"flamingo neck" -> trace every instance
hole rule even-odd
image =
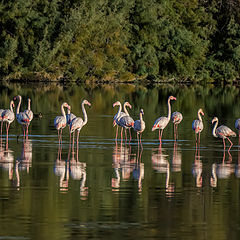
[[[168,101],[168,115],[167,118],[169,122],[170,120],[171,114],[171,110],[170,99]]]
[[[218,119],[214,124],[214,126],[212,132],[212,133],[214,137],[218,137],[216,134],[216,130],[218,123]]]
[[[117,114],[117,118],[118,118],[122,110],[122,106],[123,105],[119,104],[119,108]]]
[[[198,112],[198,118],[202,123],[202,119],[201,114],[202,113]]]
[[[69,108],[68,107],[67,111],[68,116],[71,112]]]
[[[125,102],[123,107],[124,111],[126,114],[127,115],[129,116],[129,114],[126,107],[126,103]]]
[[[32,101],[28,100],[28,109],[30,112],[31,108],[31,102]]]
[[[22,97],[20,95],[18,98],[19,100],[16,112],[16,114],[19,114],[21,102],[22,101]]]
[[[140,113],[140,119],[141,129],[144,123],[143,119],[143,115],[144,114]]]
[[[61,112],[64,118],[66,117],[66,114],[64,108],[64,104],[62,104],[61,107]]]
[[[88,119],[87,114],[85,109],[85,105],[86,104],[82,103],[82,110],[84,119],[83,124],[84,125],[87,123]]]
[[[12,100],[10,103],[10,109],[12,113],[13,111],[14,102]]]

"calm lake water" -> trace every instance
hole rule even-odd
[[[232,139],[234,144],[230,152],[231,156],[226,152],[224,157],[222,140],[213,138],[211,121],[214,116],[218,116],[220,124],[224,124],[234,130],[234,121],[240,117],[240,89],[233,86],[218,87],[214,86],[161,85],[151,86],[118,85],[114,86],[106,85],[92,87],[73,85],[66,86],[56,85],[23,85],[14,84],[0,87],[1,108],[9,108],[9,100],[19,94],[23,96],[22,111],[26,109],[28,96],[32,99],[32,109],[34,113],[42,112],[43,116],[40,120],[36,116],[31,123],[28,141],[23,141],[21,128],[16,120],[11,124],[8,148],[6,150],[5,125],[0,148],[0,239],[146,239],[219,239],[240,239],[240,152],[238,144],[238,138]],[[53,125],[54,117],[61,115],[60,106],[65,101],[70,103],[73,113],[82,117],[81,102],[84,98],[93,103],[91,107],[86,106],[89,121],[80,134],[79,150],[73,152],[70,147],[68,129],[64,128],[62,148],[59,148],[57,133]],[[143,149],[137,147],[136,134],[132,131],[132,140],[130,144],[123,141],[114,142],[116,128],[112,127],[113,117],[118,110],[111,105],[118,100],[122,102],[127,100],[133,105],[130,114],[134,119],[139,119],[139,111],[143,107],[146,126],[142,139]],[[167,115],[167,99],[170,94],[178,99],[171,102],[173,111],[180,111],[183,115],[183,120],[178,129],[178,141],[174,141],[173,125],[171,121],[164,131],[162,145],[159,146],[158,133],[150,131],[157,117]],[[195,137],[191,127],[192,121],[197,118],[197,111],[201,107],[206,115],[203,117],[204,129],[201,135],[200,149],[196,152]]]

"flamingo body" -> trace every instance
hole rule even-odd
[[[83,126],[84,126],[83,122],[84,122],[82,118],[81,117],[77,117],[73,119],[70,123],[70,129],[71,133],[77,130],[80,131]]]
[[[138,143],[139,146],[139,138],[140,138],[140,143],[141,143],[141,135],[142,133],[145,129],[145,122],[143,121],[143,117],[142,117],[144,113],[143,108],[142,110],[141,108],[140,113],[139,115],[140,119],[135,121],[134,124],[133,129],[134,127],[134,129],[137,133]],[[140,136],[140,137],[138,137],[139,134]]]
[[[192,128],[193,130],[196,134],[202,132],[203,128],[204,128],[203,123],[203,122],[197,119],[198,120],[194,120],[192,124]]]
[[[176,111],[177,112],[172,113],[171,118],[171,119],[174,124],[178,124],[182,121],[183,117],[181,113]]]
[[[58,130],[60,130],[66,127],[66,122],[67,124],[66,117],[62,116],[57,116],[54,120],[54,127]]]

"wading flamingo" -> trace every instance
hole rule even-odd
[[[233,144],[229,138],[229,137],[233,136],[231,137],[236,137],[236,133],[232,131],[229,127],[222,125],[217,128],[218,122],[218,118],[216,117],[214,117],[212,121],[212,124],[215,123],[213,129],[212,133],[214,137],[218,137],[223,139],[224,149],[224,153],[225,151],[225,141],[226,137],[227,139],[230,143],[231,144],[228,150],[228,152],[229,152]]]
[[[166,117],[164,116],[159,118],[155,121],[153,125],[152,130],[153,131],[157,129],[159,129],[159,139],[161,145],[162,142],[162,134],[164,129],[168,124],[170,120],[171,114],[171,108],[170,101],[172,100],[176,100],[176,98],[172,96],[169,96],[167,103],[168,105],[168,116]]]
[[[28,137],[28,130],[31,120],[32,122],[33,117],[33,113],[31,109],[31,100],[32,99],[28,98],[28,109],[23,112],[28,116],[29,120],[29,122],[26,126],[26,134]]]
[[[134,124],[133,128],[135,128],[133,129],[137,132],[138,146],[139,144],[139,140],[142,147],[141,138],[142,133],[145,129],[145,123],[143,119],[144,112],[143,109],[141,109],[139,115],[140,119],[135,121]]]
[[[22,98],[19,94],[18,96],[14,97],[14,100],[18,99],[19,103],[18,101],[18,105],[16,111],[16,117],[17,121],[21,124],[23,130],[24,138],[25,136],[25,128],[27,128],[27,124],[28,126],[30,121],[28,115],[24,112],[20,112],[20,109]],[[28,138],[28,136],[26,133],[26,138]]]
[[[201,115],[205,116],[204,115],[204,113],[202,109],[200,108],[198,111],[198,119],[194,120],[192,123],[192,128],[195,133],[196,139],[196,147],[198,142],[199,144],[200,146],[200,133],[202,132],[203,128],[204,128],[202,119]]]
[[[182,121],[183,117],[181,113],[176,111],[172,113],[171,118],[172,121],[174,125],[174,138],[177,139],[178,135],[177,129],[178,125]]]
[[[2,122],[6,122],[6,131],[7,139],[6,141],[8,145],[8,133],[10,125],[14,120],[15,119],[15,115],[13,111],[14,105],[14,101],[12,101],[14,100],[10,101],[10,109],[7,109],[3,111],[1,116],[2,118]]]
[[[91,106],[91,102],[90,104],[87,100],[83,100],[81,105],[82,107],[83,116],[84,120],[80,117],[78,117],[74,118],[70,124],[70,134],[73,133],[73,146],[72,146],[74,150],[74,138],[75,132],[77,129],[77,151],[78,149],[78,143],[79,135],[80,131],[85,124],[86,126],[86,124],[88,120],[87,114],[85,109],[85,105]]]
[[[118,120],[122,117],[125,116],[129,116],[129,114],[126,107],[129,107],[131,109],[132,107],[130,103],[129,102],[125,102],[123,105],[124,112],[121,111],[122,109],[121,103],[118,101],[114,103],[113,106],[113,107],[118,106],[119,106],[119,110],[118,110],[117,114],[115,114],[113,122],[113,128],[116,125],[117,126],[116,133],[115,141],[117,141],[118,131],[118,126],[120,126],[119,121],[116,120]]]
[[[66,114],[64,108],[65,107],[69,109],[70,107],[65,101],[61,106],[61,110],[62,116],[57,116],[54,120],[54,126],[58,131],[58,135],[59,145],[62,141],[62,129],[64,129],[65,128],[67,123],[66,118]]]

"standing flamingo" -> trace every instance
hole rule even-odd
[[[81,105],[82,107],[82,109],[84,120],[80,117],[78,117],[74,118],[72,122],[70,124],[70,134],[73,133],[73,149],[74,147],[74,137],[76,129],[77,131],[77,150],[78,148],[78,144],[79,134],[81,129],[85,124],[86,126],[86,124],[88,120],[87,114],[85,108],[84,104],[85,105],[86,104],[90,106],[91,106],[91,102],[90,104],[87,100],[83,100]]]
[[[183,117],[181,113],[176,111],[172,113],[171,118],[172,121],[174,125],[174,136],[176,140],[178,135],[177,128],[179,123],[180,125],[181,120],[182,122]]]
[[[139,146],[139,141],[140,139],[140,143],[142,147],[141,138],[142,133],[145,129],[145,123],[143,119],[144,112],[142,108],[140,111],[139,118],[140,116],[140,119],[135,121],[134,124],[133,129],[134,127],[134,129],[137,133],[138,144]]]
[[[33,117],[33,113],[31,109],[31,100],[32,99],[28,98],[28,109],[23,112],[28,116],[29,120],[29,122],[26,126],[26,134],[28,137],[28,130],[31,120],[32,122]]]
[[[25,129],[27,126],[28,124],[29,126],[29,119],[28,115],[24,112],[20,112],[20,107],[22,99],[23,98],[19,95],[15,97],[14,96],[14,100],[18,99],[19,100],[18,105],[16,111],[16,116],[17,120],[21,125],[23,129],[23,132],[25,138]],[[28,138],[27,134],[26,137],[27,138]]]
[[[216,117],[214,117],[212,121],[212,125],[215,121],[215,124],[213,128],[212,135],[213,133],[213,136],[217,138],[218,137],[223,139],[224,149],[224,153],[225,151],[225,138],[227,138],[231,145],[230,146],[228,150],[228,152],[229,152],[233,144],[229,138],[230,136],[235,137],[236,137],[236,133],[232,131],[229,127],[222,125],[217,128],[218,122],[218,118]]]
[[[123,127],[125,130],[125,135],[127,141],[127,134],[126,129],[129,129],[129,137],[131,142],[131,130],[130,132],[131,126],[132,128],[134,124],[134,120],[128,115],[125,115],[121,117],[116,120],[116,123],[122,127],[121,134],[121,140],[122,138]]]
[[[152,126],[152,131],[157,130],[155,129],[159,129],[159,139],[161,145],[162,142],[162,134],[164,129],[168,124],[170,120],[171,114],[171,108],[170,101],[172,100],[176,100],[176,98],[172,96],[169,96],[167,103],[168,105],[168,116],[166,117],[161,117],[157,119],[154,123],[153,128]]]
[[[239,137],[239,141],[238,145],[240,145],[240,118],[236,120],[235,123],[235,127],[238,131]]]
[[[205,116],[204,115],[204,113],[202,109],[200,108],[198,111],[198,119],[194,120],[192,123],[192,129],[194,130],[196,137],[196,146],[197,146],[198,141],[200,146],[200,133],[202,132],[203,128],[204,128],[202,119],[201,115]],[[197,136],[198,133],[198,138]]]
[[[66,126],[67,122],[66,118],[66,114],[64,108],[65,107],[69,109],[70,107],[65,101],[61,106],[61,110],[62,116],[57,116],[54,120],[54,125],[55,127],[58,131],[58,135],[59,145],[62,141],[62,128],[63,130]]]
[[[4,110],[1,116],[2,117],[2,121],[5,122],[6,122],[6,129],[7,141],[6,141],[8,145],[8,133],[10,125],[14,120],[15,119],[15,115],[13,111],[14,105],[14,101],[12,101],[14,100],[10,101],[10,109],[8,109]]]
[[[117,125],[116,134],[115,141],[117,141],[118,132],[118,128],[119,122],[116,121],[118,120],[122,117],[125,116],[129,116],[129,114],[126,108],[127,107],[129,107],[131,109],[132,107],[129,102],[125,102],[123,106],[124,112],[121,112],[122,108],[121,103],[118,101],[113,104],[113,107],[118,106],[119,106],[119,110],[118,110],[117,114],[115,114],[113,122],[113,128],[116,124]]]

